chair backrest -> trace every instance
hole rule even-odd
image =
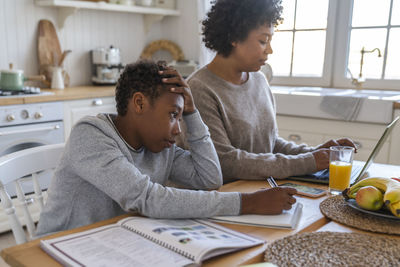
[[[35,199],[38,203],[41,211],[44,205],[42,190],[40,187],[38,179],[40,172],[53,169],[57,166],[63,152],[65,144],[61,143],[62,144],[44,145],[19,151],[0,157],[0,199],[5,212],[7,214],[12,231],[17,244],[25,243],[29,240],[34,238],[35,232],[35,226],[28,208],[28,202],[21,186],[21,181],[28,179],[32,179]],[[15,183],[16,188],[17,198],[21,204],[22,209],[26,226],[29,234],[29,238],[26,237],[22,224],[15,212],[16,210],[6,189],[5,185],[10,183]]]

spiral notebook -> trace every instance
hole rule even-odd
[[[39,241],[41,248],[60,263],[67,266],[142,266],[198,266],[203,261],[209,258],[264,243],[263,241],[204,220],[187,219],[180,220],[153,219],[141,217],[128,217],[114,224],[101,227],[78,233],[57,238]]]

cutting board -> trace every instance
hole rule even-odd
[[[57,65],[61,58],[62,52],[57,33],[54,26],[52,22],[48,20],[39,20],[38,39],[38,49],[39,69],[39,73],[45,75],[46,79],[44,83],[48,88],[50,86],[52,77],[52,66]],[[68,87],[69,83],[69,76],[67,72],[63,69],[63,75],[65,87]]]
[[[40,20],[39,23],[38,48],[39,66],[46,65],[54,65],[61,57],[62,52],[57,34],[54,26],[51,21],[47,20]]]

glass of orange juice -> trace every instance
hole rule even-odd
[[[330,154],[329,177],[329,192],[332,194],[337,195],[339,194],[350,185],[350,181],[352,165],[353,161],[354,149],[353,147],[345,146],[331,146],[330,149]]]

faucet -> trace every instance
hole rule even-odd
[[[361,54],[360,69],[359,78],[363,77],[362,76],[362,70],[364,62],[364,54],[367,53],[373,53],[374,51],[378,51],[378,57],[382,57],[381,50],[378,48],[373,48],[375,49],[368,51],[367,49],[366,51],[364,47],[362,47]]]
[[[362,77],[355,78],[352,73],[350,69],[347,66],[347,72],[350,74],[352,82],[351,83],[356,86],[357,89],[361,89],[363,82],[365,82],[365,78],[360,78]]]
[[[361,88],[363,83],[365,82],[365,78],[364,78],[362,73],[364,62],[364,54],[367,53],[372,53],[376,51],[378,51],[378,57],[382,57],[382,54],[380,49],[379,48],[375,48],[371,50],[365,50],[365,47],[362,47],[361,52],[360,50],[361,55],[360,66],[360,70],[358,78],[354,78],[350,70],[348,68],[348,72],[350,73],[352,80],[352,84],[356,85],[357,88]]]

